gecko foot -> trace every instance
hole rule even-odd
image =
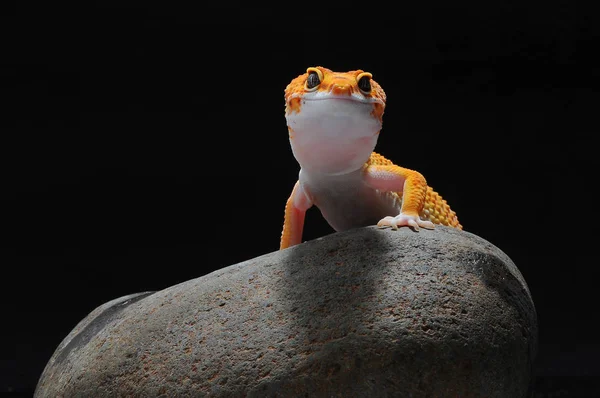
[[[418,231],[420,227],[427,229],[434,229],[434,225],[432,222],[428,221],[421,220],[418,216],[413,216],[400,214],[394,217],[390,216],[382,218],[377,224],[378,227],[392,227],[395,231],[398,227],[407,226],[412,227],[416,231]]]

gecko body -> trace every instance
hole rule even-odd
[[[371,74],[360,70],[345,72],[335,72],[323,67],[309,67],[305,73],[292,80],[285,90],[286,114],[290,143],[293,154],[301,167],[298,179],[286,204],[283,230],[280,243],[282,249],[301,243],[306,210],[315,205],[334,230],[339,231],[370,225],[395,228],[408,226],[418,231],[419,227],[433,229],[435,224],[442,224],[462,229],[455,213],[441,196],[428,186],[424,177],[416,171],[400,167],[374,151],[381,128],[386,96],[380,85],[373,80]]]

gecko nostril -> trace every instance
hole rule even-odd
[[[351,95],[352,89],[351,85],[350,84],[338,83],[334,83],[332,86],[331,91],[333,94],[340,95]]]

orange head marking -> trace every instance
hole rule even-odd
[[[335,72],[321,66],[308,68],[305,73],[292,80],[285,89],[286,117],[292,149],[297,160],[304,167],[324,173],[340,173],[359,169],[369,157],[376,143],[378,134],[381,128],[386,96],[379,84],[372,79],[371,73],[360,70],[345,72]]]
[[[385,106],[386,96],[384,91],[378,83],[372,79],[372,74],[361,70],[357,70],[346,72],[335,72],[323,67],[320,66],[316,67],[308,67],[305,73],[292,80],[285,89],[286,114],[293,112],[301,112],[302,99],[309,93],[319,94],[323,96],[329,95],[331,97],[351,97],[358,101],[368,102],[373,104],[373,110],[372,115],[381,121]]]

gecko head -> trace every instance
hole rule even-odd
[[[376,144],[381,127],[386,97],[382,87],[372,79],[372,74],[361,70],[345,72],[334,72],[324,67],[309,67],[306,72],[292,80],[285,90],[286,107],[285,112],[292,150],[297,161],[303,169],[328,174],[342,174],[360,169],[368,159]]]

